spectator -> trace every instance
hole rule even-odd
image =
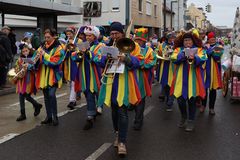
[[[41,42],[40,35],[40,28],[37,28],[34,33],[32,39],[32,46],[35,50],[40,47]]]
[[[6,88],[7,87],[6,84],[7,75],[8,67],[9,64],[12,60],[13,55],[12,52],[11,47],[11,43],[9,39],[5,33],[1,31],[0,32],[0,89]]]

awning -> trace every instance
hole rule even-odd
[[[48,0],[0,0],[0,12],[2,12],[6,14],[23,15],[30,16],[49,15],[78,15],[83,13],[83,9],[79,7],[76,7],[72,5],[68,4],[64,4],[55,2],[51,2]]]

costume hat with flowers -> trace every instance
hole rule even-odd
[[[100,33],[99,29],[95,26],[86,26],[84,30],[84,34],[93,34],[97,39],[99,37]]]
[[[135,39],[139,39],[143,41],[147,41],[148,35],[148,29],[146,28],[137,28],[139,29],[135,29]]]

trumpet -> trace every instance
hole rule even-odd
[[[155,56],[159,59],[160,59],[164,60],[169,61],[172,53],[173,53],[173,49],[171,45],[167,45],[164,49],[162,53],[162,55],[155,54],[157,55]]]

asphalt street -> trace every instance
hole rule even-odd
[[[153,96],[147,99],[145,114],[144,125],[141,131],[135,131],[132,129],[134,113],[133,111],[129,112],[129,126],[128,141],[127,145],[128,153],[127,157],[119,157],[116,150],[112,144],[114,140],[111,117],[111,110],[105,106],[103,115],[98,117],[93,129],[86,131],[82,129],[84,125],[86,117],[86,106],[60,117],[60,125],[56,127],[38,125],[34,128],[10,140],[0,144],[0,160],[89,160],[93,159],[102,160],[115,160],[119,159],[136,160],[240,160],[240,102],[230,103],[229,98],[223,99],[219,91],[216,104],[216,115],[213,117],[208,115],[208,110],[203,114],[197,113],[196,128],[194,132],[188,133],[176,126],[181,117],[175,100],[173,112],[166,112],[164,103],[159,101],[158,97],[159,93],[159,85],[153,86]]]

